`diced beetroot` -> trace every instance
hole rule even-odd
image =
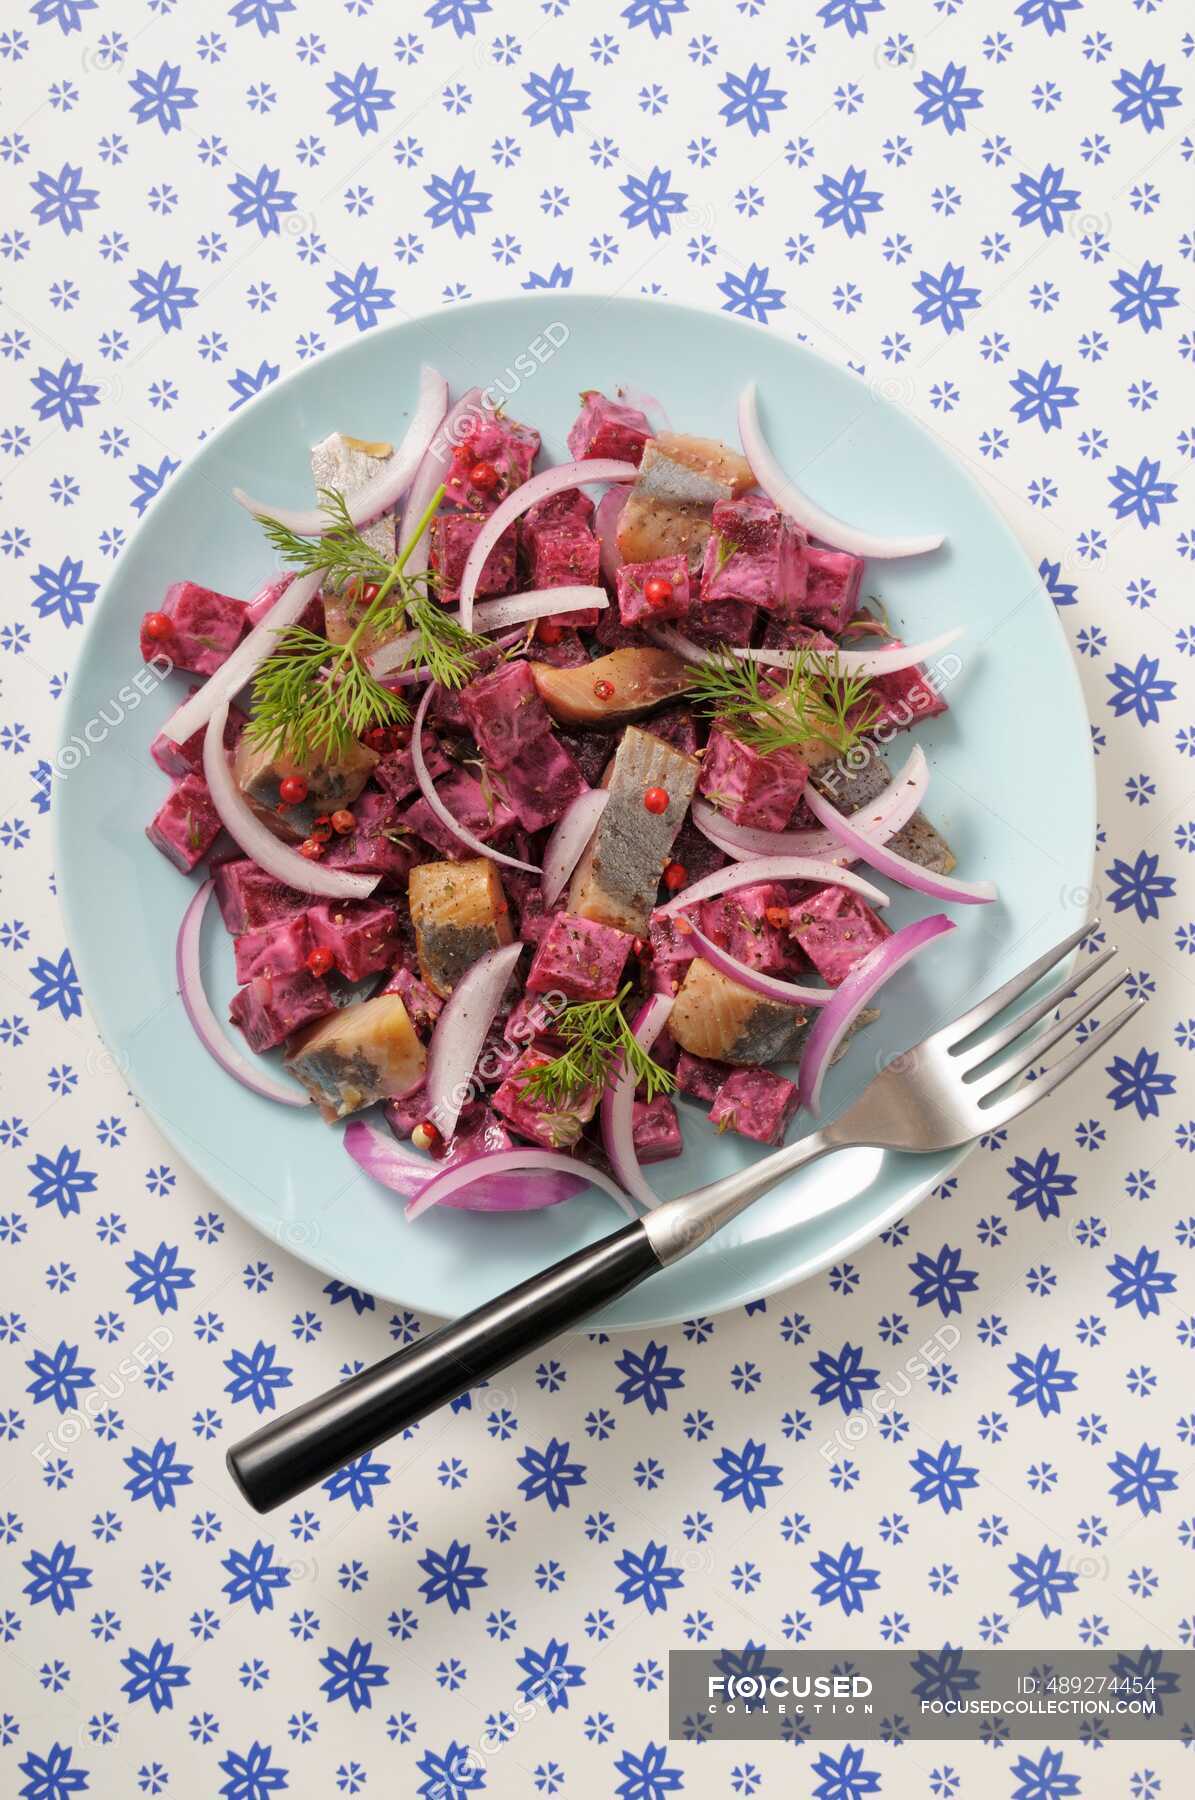
[[[215,895],[225,927],[234,937],[247,930],[272,924],[310,905],[310,896],[289,887],[260,868],[248,858],[234,858],[215,869]]]
[[[327,985],[304,969],[285,975],[260,974],[239,989],[230,1006],[230,1018],[243,1032],[251,1048],[259,1052],[278,1046],[294,1031],[336,1010],[336,1002]]]
[[[517,927],[516,935],[522,942],[538,944],[546,933],[554,916],[563,909],[563,898],[557,900],[553,908],[549,909],[544,902],[541,884],[538,878],[524,871],[503,869],[503,886],[514,908]]]
[[[162,731],[154,738],[150,747],[152,758],[159,768],[172,777],[181,778],[190,773],[201,773],[206,726],[201,726],[180,745],[176,743]],[[224,748],[230,752],[235,748],[247,721],[244,712],[234,704],[230,705],[223,735]],[[198,688],[191,688],[191,694],[197,692]]]
[[[486,521],[487,514],[478,510],[466,513],[440,513],[431,521],[429,545],[429,566],[439,577],[438,597],[446,604],[455,604],[459,598],[461,580],[471,548]],[[517,536],[513,525],[503,533],[485,560],[478,579],[476,594],[483,597],[505,594],[515,585]]]
[[[582,489],[574,487],[560,491],[534,503],[521,517],[519,523],[520,533],[525,549],[530,550],[531,541],[539,529],[554,527],[565,522],[578,522],[591,527],[595,511],[594,503]]]
[[[632,934],[567,913],[555,916],[536,951],[526,983],[526,992],[560,991],[575,999],[584,1001],[613,998],[618,991],[622,973],[633,944]]]
[[[675,916],[652,915],[649,926],[649,940],[652,953],[651,964],[653,991],[675,995],[696,952],[690,934],[686,935],[678,928]]]
[[[609,458],[639,464],[645,444],[652,433],[650,422],[640,409],[608,398],[595,389],[582,394],[582,409],[568,433],[567,445],[574,460]]]
[[[591,786],[598,785],[611,758],[614,748],[608,735],[599,732],[587,731],[568,732],[563,730],[558,735],[580,769],[587,784]]]
[[[770,616],[767,620],[761,643],[762,648],[779,648],[790,650],[803,647],[831,658],[838,648],[836,641],[823,631],[799,620],[792,620]]]
[[[616,605],[601,611],[593,630],[596,641],[604,650],[649,645],[653,642],[643,628],[624,626]]]
[[[461,691],[461,705],[474,737],[491,769],[504,770],[519,754],[522,748],[550,731],[552,721],[525,660],[505,662],[496,670],[472,681]]]
[[[590,659],[589,654],[576,629],[563,628],[559,640],[548,643],[537,637],[533,647],[535,659],[554,667],[564,668],[584,666]]]
[[[559,820],[573,800],[589,788],[576,762],[556,735],[551,731],[524,746],[494,781],[525,829],[533,833]]]
[[[787,618],[796,617],[805,597],[805,533],[762,495],[748,494],[739,499],[718,501],[713,508],[711,534],[706,544],[701,577],[702,602],[713,603],[734,599],[752,602],[768,612]]]
[[[247,612],[246,603],[188,581],[173,583],[158,610],[171,620],[171,630],[165,638],[151,638],[142,623],[140,638],[141,653],[146,662],[162,656],[168,657],[176,670],[209,675],[217,670],[236,646],[245,628]]]
[[[515,822],[515,813],[495,795],[489,795],[476,778],[462,769],[455,769],[449,776],[436,784],[437,794],[453,817],[483,843],[492,843],[509,831]],[[473,857],[477,854],[443,824],[421,796],[400,815],[400,822],[450,860],[458,861]]]
[[[599,1096],[595,1091],[588,1089],[569,1095],[566,1109],[556,1110],[535,1100],[525,1089],[524,1079],[528,1071],[551,1061],[551,1056],[533,1046],[524,1051],[492,1098],[492,1108],[507,1120],[520,1135],[549,1148],[566,1149],[576,1145],[583,1127],[593,1116]]]
[[[859,962],[891,935],[891,930],[857,894],[839,887],[826,887],[816,890],[790,909],[790,932],[824,980],[832,986],[838,986]]]
[[[404,1096],[387,1100],[383,1109],[387,1124],[396,1137],[402,1140],[408,1139],[416,1126],[426,1118],[428,1107],[426,1088],[423,1083]]]
[[[370,901],[330,900],[308,908],[307,917],[313,945],[332,951],[336,969],[351,982],[390,968],[397,951],[396,920],[393,908]]]
[[[863,569],[863,560],[845,552],[809,547],[806,552],[806,593],[800,609],[802,619],[835,635],[839,634],[856,609]]]
[[[691,708],[684,706],[676,706],[650,716],[644,728],[685,754],[695,755],[700,747],[696,723]]]
[[[787,930],[789,907],[785,890],[778,882],[762,882],[739,888],[700,905],[700,927],[713,941],[746,966],[765,972],[778,973],[790,967],[791,951]],[[768,918],[769,912],[779,918],[779,924]]]
[[[211,849],[223,828],[206,783],[200,774],[186,774],[175,786],[145,831],[149,839],[177,868],[189,874]]]
[[[685,870],[687,878],[685,886],[689,886],[706,875],[724,867],[730,859],[697,828],[690,819],[686,819],[673,845],[672,856]],[[670,893],[669,898],[678,897]]]
[[[600,546],[594,533],[577,519],[537,529],[532,541],[529,580],[533,590],[566,586],[600,586]],[[576,629],[591,629],[597,622],[602,609],[595,606],[548,616],[548,621]]]
[[[765,753],[743,743],[718,725],[711,732],[702,764],[699,785],[701,792],[714,801],[730,820],[739,824],[773,830],[785,829],[803,792],[809,769],[795,751],[785,749]]]
[[[380,989],[380,993],[397,993],[401,995],[412,1023],[420,1036],[426,1036],[434,1025],[444,1004],[443,1000],[423,981],[416,968],[404,960],[395,968],[386,984]]]
[[[366,789],[353,804],[354,830],[342,835],[336,834],[326,845],[323,861],[326,866],[352,873],[373,874],[390,881],[403,881],[419,856],[419,849],[399,826],[397,804],[389,794]]]
[[[744,648],[750,644],[758,615],[758,608],[751,603],[737,600],[726,600],[711,604],[699,604],[692,606],[685,622],[685,635],[701,645],[717,647],[720,643]]]
[[[272,925],[253,929],[240,934],[235,940],[234,947],[237,983],[243,984],[261,975],[279,976],[296,973],[305,966],[307,957],[313,946],[306,912],[299,912]]]
[[[883,713],[871,719],[871,728],[882,724],[892,730],[900,730],[920,721],[947,712],[947,704],[923,666],[915,666],[908,669],[874,677],[864,703],[871,702],[870,713],[875,714],[874,700],[881,701]]]
[[[528,479],[541,442],[539,431],[505,415],[489,417],[473,429],[468,437],[454,453],[450,469],[445,481],[446,500],[453,505],[490,512],[512,491]],[[471,471],[479,464],[489,464],[497,474],[497,483],[479,486],[470,481]]]
[[[732,1071],[729,1065],[682,1051],[676,1065],[675,1074],[678,1090],[706,1103],[713,1103]]]
[[[395,802],[399,802],[413,795],[418,788],[411,751],[408,746],[384,753],[374,767],[373,777],[387,792]],[[447,773],[452,766],[430,732],[425,729],[422,741],[424,761],[430,776],[434,780]]]
[[[710,1112],[710,1121],[721,1131],[731,1130],[765,1144],[780,1145],[787,1126],[799,1106],[799,1091],[794,1083],[770,1070],[759,1069],[736,1069],[720,1087]]]
[[[683,1139],[675,1107],[667,1095],[659,1094],[650,1102],[635,1100],[633,1104],[633,1144],[638,1161],[643,1165],[680,1156],[683,1152]]]
[[[622,623],[628,626],[657,623],[682,618],[689,612],[692,598],[688,562],[684,553],[643,562],[621,564],[616,572],[616,585],[619,614]],[[648,600],[645,589],[652,580],[668,582],[672,593],[662,600]]]

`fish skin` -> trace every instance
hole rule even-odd
[[[341,753],[332,757],[317,749],[301,760],[281,754],[270,744],[258,744],[247,731],[240,739],[233,762],[234,778],[259,819],[284,841],[299,841],[309,835],[318,816],[353,807],[378,761],[377,752],[354,740]],[[279,810],[281,781],[291,775],[301,775],[307,782],[306,798]]]
[[[580,667],[561,668],[534,660],[528,666],[541,699],[557,723],[611,728],[623,725],[627,720],[645,716],[688,690],[692,673],[680,657],[663,648],[630,646],[617,649]],[[615,691],[604,701],[594,692],[596,683],[607,680]]]
[[[698,957],[689,966],[669,1018],[669,1028],[676,1042],[690,1055],[742,1067],[792,1060],[806,1024],[805,1011],[756,995]]]
[[[632,725],[627,728],[601,783],[611,794],[588,847],[571,879],[567,911],[636,934],[645,935],[658,892],[660,879],[694,793],[699,767],[697,759],[677,750],[647,730]],[[649,812],[642,801],[646,788],[662,786],[670,796],[667,808],[661,815]]]
[[[331,1123],[381,1099],[396,1098],[416,1087],[424,1077],[427,1056],[400,995],[391,993],[351,1005],[305,1029],[292,1044],[286,1059],[287,1069],[307,1088],[324,1118]]]
[[[810,781],[844,816],[850,816],[868,804],[891,783],[893,773],[880,750],[872,745],[871,753],[859,768],[850,767],[844,759],[827,759],[810,773]],[[957,860],[948,842],[919,808],[903,827],[888,840],[887,847],[927,871],[944,875],[950,874],[957,865]]]
[[[513,941],[510,911],[496,865],[487,858],[422,863],[411,870],[408,891],[410,916],[415,929],[417,954],[424,982],[443,999],[483,953]]]
[[[715,440],[668,432],[647,441],[638,476],[620,516],[617,534],[619,552],[624,562],[643,562],[683,553],[693,569],[699,565],[711,528],[711,513],[716,502],[736,498],[756,484],[748,463],[736,452]]]
[[[335,488],[347,499],[377,477],[394,452],[390,444],[369,444],[338,432],[334,432],[310,449],[311,472],[315,489]],[[386,514],[361,529],[362,537],[390,563],[396,557],[396,521],[393,514]]]

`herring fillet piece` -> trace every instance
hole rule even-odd
[[[672,1038],[690,1055],[743,1067],[792,1060],[802,1036],[806,1020],[804,1010],[762,997],[729,978],[699,957],[690,963],[668,1020]]]
[[[568,913],[637,934],[646,934],[660,880],[695,790],[699,766],[695,758],[674,748],[647,730],[629,725],[601,782],[611,795],[588,846],[575,871],[568,891]],[[662,814],[651,814],[644,804],[644,792],[655,785],[669,793],[668,807]]]
[[[743,456],[716,440],[665,431],[647,442],[639,468],[639,473],[618,521],[617,536],[619,552],[625,562],[643,562],[683,552],[693,568],[699,563],[711,529],[711,513],[716,501],[735,499],[755,485],[755,477]]]
[[[485,857],[455,861],[444,860],[416,865],[410,872],[408,892],[410,916],[415,930],[417,953],[424,982],[443,999],[484,952],[513,942],[510,912],[497,866]]]
[[[310,466],[316,492],[322,488],[334,488],[348,498],[374,480],[394,454],[394,448],[390,443],[368,442],[334,431],[310,450]],[[361,529],[361,536],[389,562],[393,562],[396,555],[396,520],[391,512],[382,516]]]
[[[557,723],[614,727],[646,714],[683,694],[691,684],[691,671],[671,650],[645,647],[623,647],[577,667],[560,667],[532,660],[529,666],[538,694]],[[594,689],[605,682],[612,691],[602,699]]]
[[[306,1087],[325,1119],[331,1123],[381,1099],[398,1098],[416,1088],[425,1074],[426,1054],[399,994],[385,994],[341,1009],[304,1030],[294,1041],[286,1057],[286,1068]]]
[[[882,753],[873,746],[866,762],[859,769],[851,768],[836,757],[825,761],[811,770],[810,781],[844,815],[850,816],[868,804],[891,783],[892,773]],[[947,841],[919,808],[901,829],[887,840],[887,847],[931,873],[950,875],[958,864]]]

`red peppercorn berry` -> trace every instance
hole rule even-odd
[[[668,863],[663,872],[663,880],[666,887],[673,892],[680,890],[687,882],[687,871],[684,865],[675,861]]]
[[[331,817],[331,823],[334,830],[337,834],[343,835],[352,831],[355,826],[355,815],[349,809],[338,809]]]
[[[310,951],[306,959],[306,967],[310,974],[316,977],[323,977],[331,971],[334,963],[334,958],[331,949],[323,946],[318,946]]]
[[[788,925],[789,913],[787,907],[771,906],[765,909],[765,917],[768,923],[777,928],[782,928]]]
[[[470,468],[468,476],[469,484],[479,491],[485,493],[492,492],[498,485],[500,477],[498,471],[492,463],[481,461],[476,463]]]
[[[310,860],[319,860],[323,853],[323,842],[313,836],[306,839],[299,847],[300,853]]]
[[[307,798],[308,790],[308,784],[305,778],[296,775],[286,777],[280,782],[279,791],[279,798],[286,806],[300,804]]]
[[[605,678],[601,678],[593,683],[593,691],[596,698],[602,701],[606,701],[613,697],[615,690],[614,684]]]
[[[320,844],[326,843],[332,835],[332,821],[327,815],[322,815],[315,820],[311,830],[311,839]]]
[[[143,634],[152,641],[162,641],[172,635],[174,629],[173,621],[169,615],[159,611],[146,614],[143,621]]]
[[[644,595],[649,605],[658,607],[667,604],[672,600],[674,592],[673,583],[667,578],[657,576],[649,578],[644,587]]]
[[[666,789],[656,786],[645,789],[643,801],[645,807],[650,813],[659,815],[664,813],[668,807],[669,797]]]

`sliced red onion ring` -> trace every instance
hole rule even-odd
[[[268,873],[299,891],[335,898],[366,898],[376,887],[379,877],[353,874],[329,868],[283,843],[254,813],[237,784],[222,741],[229,702],[223,700],[212,715],[205,732],[203,752],[203,772],[216,810],[225,828],[247,856]]]
[[[256,624],[268,614],[280,596],[295,579],[293,571],[280,574],[276,574],[263,582],[247,603],[247,617],[251,626]]]
[[[792,856],[770,856],[734,864],[705,876],[654,911],[657,917],[673,916],[701,901],[757,882],[790,880],[845,887],[859,894],[877,908],[888,906],[888,896],[861,877],[841,867],[814,859]]]
[[[524,947],[520,941],[484,953],[454,988],[436,1024],[430,1043],[426,1078],[427,1116],[446,1141],[453,1135],[462,1107],[471,1095],[471,1079],[492,1022],[501,1003],[512,972]]]
[[[660,1200],[642,1173],[634,1147],[633,1112],[637,1081],[632,1069],[624,1068],[613,1084],[604,1091],[600,1108],[600,1119],[603,1143],[616,1178],[623,1188],[649,1210],[658,1205]],[[641,1008],[631,1026],[632,1033],[645,1051],[649,1051],[666,1023],[674,1004],[673,997],[655,993]]]
[[[482,603],[474,608],[472,631],[480,634],[555,614],[579,611],[589,607],[607,608],[609,600],[604,587],[571,586],[531,591],[521,595]],[[366,659],[371,672],[380,678],[401,665],[415,640],[415,633],[404,633],[381,646]],[[446,617],[457,623],[462,623],[460,613],[447,613]]]
[[[183,916],[176,942],[176,977],[184,1010],[202,1045],[219,1065],[243,1086],[262,1097],[302,1109],[310,1105],[306,1094],[293,1085],[275,1080],[264,1065],[247,1058],[228,1037],[208,999],[203,983],[200,948],[203,920],[215,883],[209,879],[196,891]]]
[[[534,504],[568,488],[594,482],[628,482],[636,480],[636,465],[611,459],[588,459],[547,470],[525,482],[508,495],[488,518],[472,545],[462,576],[459,605],[461,625],[472,630],[474,594],[479,577],[489,554],[507,527]]]
[[[804,796],[810,809],[824,826],[835,834],[846,849],[881,875],[930,898],[969,904],[989,903],[997,898],[997,887],[990,881],[969,883],[927,870],[895,852],[855,825],[854,817],[845,817],[814,789],[808,788]]]
[[[592,789],[578,796],[569,806],[552,832],[545,847],[541,887],[544,904],[550,907],[562,891],[593,834],[599,819],[609,799],[609,792],[605,789]]]
[[[834,989],[788,982],[750,967],[732,956],[693,924],[687,940],[696,947],[702,959],[739,985],[764,998],[793,1007],[801,1006],[824,1007],[833,997]]]
[[[827,652],[827,658],[841,675],[857,678],[869,678],[897,672],[931,660],[964,635],[964,627],[957,627],[917,644],[911,645],[901,644],[868,651],[852,651],[836,650],[832,657]],[[741,659],[788,668],[795,666],[798,652],[792,650],[733,647],[732,654]]]
[[[439,427],[434,433],[411,486],[403,516],[398,545],[400,553],[407,552],[405,572],[410,578],[424,573],[428,567],[429,532],[416,543],[411,544],[414,532],[446,475],[462,421],[481,413],[482,397],[480,388],[471,387],[451,406]]]
[[[835,517],[802,492],[785,473],[765,439],[758,416],[756,383],[752,381],[744,388],[739,401],[738,418],[741,447],[760,487],[774,504],[820,541],[861,557],[900,558],[927,553],[940,547],[944,540],[940,533],[898,538],[863,531]]]
[[[437,684],[429,683],[421,699],[412,723],[411,749],[412,763],[421,794],[437,818],[462,842],[477,854],[504,865],[539,875],[541,871],[538,867],[499,851],[485,844],[455,819],[436,791],[426,765],[422,747],[422,730],[431,699],[437,690]]]
[[[467,1189],[441,1203],[453,1209],[479,1212],[538,1210],[567,1201],[589,1185],[589,1176],[550,1172],[510,1174],[491,1177],[479,1166],[477,1178]],[[347,1127],[343,1139],[346,1150],[366,1173],[410,1203],[416,1202],[441,1166],[409,1149],[364,1119],[354,1119]],[[407,1211],[408,1219],[424,1209],[411,1207]],[[478,1165],[489,1159],[477,1158]]]
[[[617,541],[617,527],[627,496],[616,487],[610,487],[597,504],[594,519],[594,529],[600,545],[600,572],[604,581],[613,586],[622,560]]]
[[[910,958],[935,939],[956,929],[953,921],[939,914],[915,922],[894,933],[859,963],[834,992],[828,1004],[818,1013],[806,1040],[800,1063],[798,1082],[801,1104],[815,1116],[819,1113],[822,1082],[835,1053],[854,1020],[876,993]]]
[[[418,402],[402,442],[374,478],[345,500],[353,525],[363,526],[393,508],[411,483],[422,462],[433,435],[443,419],[448,399],[448,386],[443,376],[426,364],[421,370]],[[327,532],[331,520],[321,508],[296,509],[274,507],[254,499],[239,488],[233,488],[233,498],[256,518],[271,517],[297,535],[316,538]]]
[[[769,831],[735,824],[703,800],[694,801],[691,814],[697,827],[727,854],[740,861],[759,856],[786,854],[839,859],[845,854],[843,843],[831,830]],[[855,823],[872,840],[882,844],[901,830],[924,800],[929,781],[929,770],[923,751],[916,745],[901,769],[877,796],[851,816]]]
[[[320,588],[322,575],[318,573],[293,580],[279,595],[274,604],[211,677],[177,709],[163,729],[174,742],[181,744],[209,721],[222,701],[226,705],[250,680],[260,663],[274,650],[279,634],[295,623]]]
[[[450,1203],[452,1196],[481,1178],[486,1180],[505,1175],[547,1171],[571,1176],[610,1195],[631,1218],[636,1216],[625,1193],[601,1171],[575,1158],[554,1151],[522,1146],[444,1168],[422,1189],[417,1199],[407,1207],[406,1217],[410,1222],[434,1205]]]

